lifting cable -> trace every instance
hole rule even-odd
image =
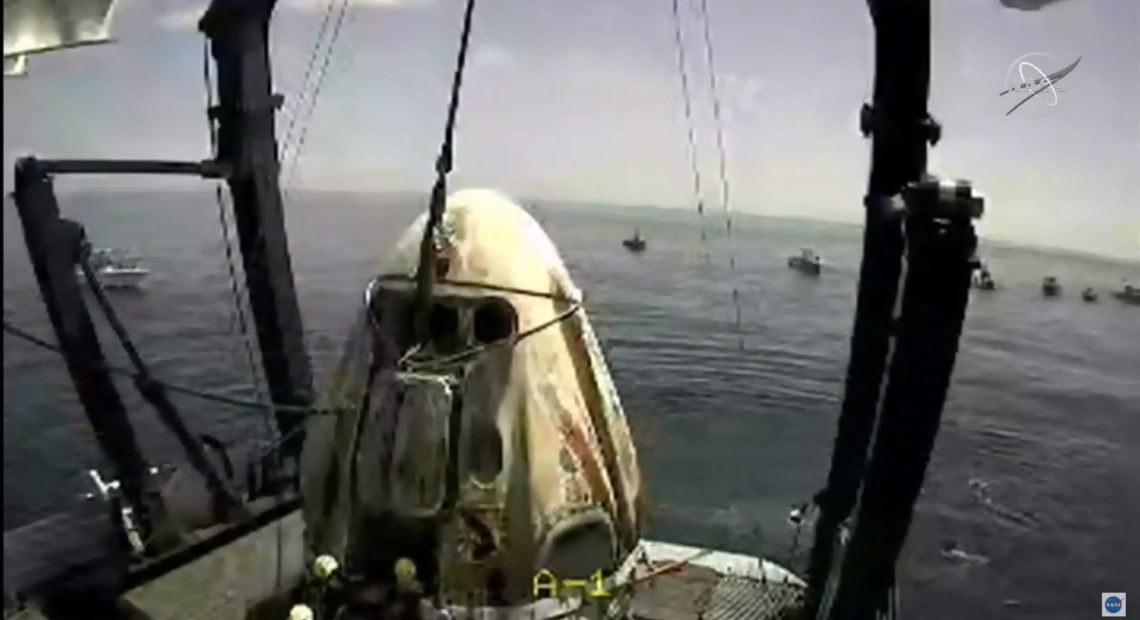
[[[732,298],[735,311],[735,324],[737,332],[740,337],[739,344],[740,350],[744,348],[743,334],[741,326],[741,312],[739,290],[736,284],[736,265],[732,234],[732,216],[730,208],[730,192],[727,168],[727,158],[724,140],[721,107],[713,48],[707,0],[699,0],[703,23],[704,42],[709,73],[709,78],[713,107],[713,112],[719,160],[719,176],[721,188],[721,198],[726,220],[726,239],[728,247],[730,271],[729,278],[732,283]]]
[[[469,44],[474,5],[474,0],[467,0],[460,43],[450,96],[443,141],[436,164],[436,179],[432,189],[427,217],[420,245],[420,257],[416,275],[415,306],[415,333],[417,342],[423,342],[427,339],[428,319],[433,280],[436,276],[436,261],[435,232],[441,222],[446,200],[446,178],[453,166],[453,139],[463,75]]]
[[[319,96],[324,84],[335,47],[341,33],[351,0],[342,0],[333,28],[330,41],[324,48],[324,53],[312,93],[308,98],[308,106],[298,110],[304,102],[303,91],[306,85],[302,83],[302,97],[298,99],[283,143],[280,169],[282,173],[279,184],[283,192],[297,167]],[[292,130],[299,114],[303,115],[298,127],[299,135],[291,153],[289,152]],[[318,50],[315,46],[312,58],[314,62]],[[330,0],[330,9],[334,0]]]
[[[328,0],[326,4],[322,19],[310,53],[307,60],[306,67],[299,85],[297,99],[285,109],[289,117],[286,131],[280,146],[279,161],[284,162],[288,159],[290,143],[303,109],[303,105],[307,96],[306,90],[315,67],[317,57],[322,47],[331,18],[336,0]]]
[[[672,0],[672,14],[674,23],[675,45],[677,51],[679,76],[684,105],[684,112],[686,124],[690,165],[693,176],[693,191],[700,222],[700,236],[704,262],[709,263],[709,256],[704,214],[705,210],[702,188],[701,176],[698,164],[697,137],[693,119],[691,97],[679,8],[679,0]]]

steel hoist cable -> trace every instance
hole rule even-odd
[[[436,179],[432,189],[427,218],[421,240],[419,262],[416,274],[415,307],[415,334],[417,342],[425,342],[429,325],[427,319],[436,267],[435,233],[442,219],[446,201],[447,177],[453,167],[453,140],[464,69],[468,51],[475,0],[467,0],[457,60],[453,78],[443,140],[436,164]]]
[[[675,43],[678,61],[678,70],[684,106],[684,112],[686,125],[690,167],[693,177],[693,189],[696,206],[700,221],[700,237],[704,263],[709,263],[709,256],[704,213],[705,207],[702,186],[702,180],[698,162],[697,138],[692,109],[691,95],[679,8],[679,0],[672,0],[672,13],[674,25]]]
[[[703,22],[704,43],[709,73],[709,81],[712,98],[715,131],[719,160],[718,170],[721,189],[721,198],[726,220],[726,240],[728,248],[730,272],[729,278],[732,283],[732,297],[735,314],[735,322],[736,330],[740,338],[739,342],[740,350],[744,348],[739,290],[736,284],[736,262],[732,236],[733,229],[730,205],[730,189],[719,92],[707,0],[698,0]]]
[[[288,159],[291,139],[293,136],[305,102],[309,95],[306,90],[316,64],[316,60],[324,44],[325,37],[332,15],[334,6],[337,0],[327,0],[321,22],[301,80],[297,88],[299,92],[294,103],[286,108],[289,117],[280,147],[279,161],[284,162]]]
[[[324,49],[324,54],[320,68],[317,74],[314,90],[308,100],[308,106],[301,111],[304,119],[300,121],[299,130],[299,137],[291,154],[292,158],[288,159],[289,154],[283,150],[282,161],[282,175],[280,184],[283,194],[298,165],[305,143],[312,118],[322,89],[326,79],[335,47],[341,33],[351,0],[343,0],[339,6],[338,13],[334,24],[330,41]],[[287,143],[284,148],[289,148]]]

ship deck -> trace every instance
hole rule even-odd
[[[289,602],[279,595],[283,584],[297,583],[303,570],[302,543],[303,525],[299,511],[294,512],[128,592],[122,600],[133,616],[148,620],[279,620],[288,617]],[[629,617],[635,620],[731,620],[745,618],[760,620],[778,620],[791,617],[803,592],[803,582],[789,571],[773,563],[749,556],[652,541],[643,541],[615,576],[620,580],[632,579],[637,585],[630,588]],[[531,617],[531,610],[524,614],[500,613],[473,614],[477,618],[512,620]],[[39,611],[26,610],[11,618],[21,620],[47,620]],[[598,615],[596,611],[556,617],[590,619]],[[539,620],[548,614],[534,615]]]

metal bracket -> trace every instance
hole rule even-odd
[[[902,197],[909,217],[920,216],[938,219],[972,220],[981,218],[984,213],[984,199],[979,195],[975,195],[970,181],[962,179],[940,179],[932,175],[925,175],[922,180],[910,183],[902,190]]]
[[[888,196],[876,196],[868,195],[864,197],[863,204],[868,209],[880,210],[882,215],[890,217],[899,217],[904,216],[907,210],[905,202],[900,194],[895,194]]]
[[[35,164],[40,172],[47,175],[62,174],[165,174],[195,176],[206,178],[228,178],[231,169],[226,163],[213,160],[206,160],[198,162],[147,160],[36,160]]]
[[[117,513],[119,525],[133,552],[137,555],[143,555],[146,550],[133,509],[123,496],[121,485],[118,480],[104,481],[96,470],[92,469],[87,471],[95,485],[98,497],[108,504]],[[151,468],[150,474],[158,473],[156,468]]]
[[[889,122],[884,119],[882,114],[877,112],[875,108],[869,103],[863,103],[860,112],[860,130],[865,139],[887,127]],[[919,134],[933,146],[940,142],[942,127],[931,115],[927,115],[917,122]]]
[[[922,180],[909,183],[900,193],[888,196],[865,196],[864,205],[869,209],[880,209],[887,215],[915,217],[919,216],[937,219],[980,219],[984,213],[984,197],[975,194],[971,182],[963,179],[941,179],[932,175],[925,175]]]
[[[230,116],[245,115],[267,111],[277,111],[284,105],[284,95],[276,93],[266,99],[261,100],[242,106],[229,106],[215,105],[208,108],[207,112],[210,120],[216,120],[224,116]]]

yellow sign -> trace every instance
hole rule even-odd
[[[554,574],[548,570],[544,569],[536,573],[533,579],[532,588],[532,592],[535,599],[546,598],[557,598],[558,592],[558,581]]]
[[[589,579],[567,579],[560,581],[551,570],[543,569],[536,573],[533,579],[532,592],[535,599],[548,598],[558,598],[560,590],[582,590],[588,598],[607,598],[612,595],[606,588],[602,571],[598,568]],[[592,583],[593,587],[586,589]]]

